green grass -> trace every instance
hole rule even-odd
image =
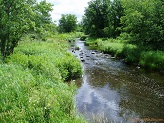
[[[72,123],[85,122],[84,119],[76,115],[75,111],[75,107],[73,98],[76,90],[75,84],[73,83],[68,84],[63,82],[81,76],[82,71],[80,62],[69,53],[67,51],[67,45],[62,41],[49,40],[48,42],[32,41],[21,42],[15,50],[13,54],[6,59],[6,63],[0,63],[0,110],[0,123],[23,122],[29,122],[42,123],[46,122],[67,123]]]
[[[142,52],[139,63],[140,63],[140,65],[147,67],[149,69],[155,69],[164,70],[164,52],[160,51],[148,51],[146,52]]]
[[[98,39],[94,37],[88,37],[87,39],[86,37],[85,45],[89,46],[93,45],[91,46],[96,45],[97,45],[98,41]]]
[[[70,33],[65,33],[53,35],[53,39],[54,38],[58,40],[65,40],[70,42],[74,42],[75,40],[75,38],[79,38],[83,36],[84,34],[81,32],[72,32]]]
[[[138,48],[136,45],[130,44],[124,44],[122,52],[122,57],[124,58],[125,62],[130,63],[138,63],[139,61],[142,50],[143,49]]]
[[[124,59],[125,62],[128,63],[133,64],[137,64],[149,69],[158,70],[164,70],[164,52],[162,51],[150,51],[152,50],[147,51],[147,48],[143,46],[139,46],[132,44],[128,43],[128,40],[125,38],[120,37],[117,39],[104,39],[98,38],[100,39],[89,37],[87,39],[85,44],[90,45],[98,46],[99,50],[104,51],[102,52],[108,53],[116,57]],[[124,35],[123,37],[125,37]]]
[[[121,52],[122,54],[123,46],[125,44],[119,43],[115,42],[117,43],[113,42],[106,41],[102,41],[98,43],[99,49],[104,52],[109,53],[116,57],[120,56]]]

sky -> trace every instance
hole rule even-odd
[[[87,3],[91,0],[45,0],[49,3],[51,3],[55,6],[53,6],[53,11],[51,12],[51,16],[53,21],[58,21],[61,17],[62,14],[75,14],[77,18],[77,19],[79,22],[84,14],[85,7],[89,6],[88,5]],[[42,0],[37,0],[40,1]]]

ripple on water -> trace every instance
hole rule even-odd
[[[164,119],[164,90],[163,86],[162,86],[157,83],[162,83],[164,79],[164,76],[160,74],[148,71],[142,69],[138,69],[133,66],[129,66],[124,64],[118,60],[110,59],[111,56],[104,54],[100,52],[96,52],[95,50],[88,50],[88,48],[84,46],[84,42],[78,41],[76,43],[84,53],[83,55],[85,62],[81,64],[83,65],[84,69],[83,81],[77,92],[75,99],[76,101],[76,106],[79,112],[81,112],[88,120],[95,121],[95,118],[99,119],[103,118],[104,119],[109,119],[105,122],[114,121],[118,123],[122,121],[126,123],[128,119],[141,118],[151,118]],[[76,54],[79,55],[80,51],[76,51]]]

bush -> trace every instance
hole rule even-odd
[[[75,49],[76,50],[80,50],[80,47],[76,46]]]
[[[130,38],[128,34],[124,33],[123,33],[116,39],[109,38],[111,39],[105,38],[97,38],[99,39],[92,37],[88,37],[86,41],[86,45],[94,45],[98,46],[99,50],[104,51],[102,52],[108,53],[116,57],[123,58],[126,63],[128,63],[140,65],[145,67],[149,69],[162,70],[164,70],[164,52],[160,51],[149,51],[150,49],[144,46],[138,45],[130,44],[128,39]]]
[[[75,79],[81,76],[82,74],[82,68],[79,63],[79,62],[76,58],[71,56],[72,55],[68,53],[68,54],[63,57],[62,58],[57,60],[56,65],[59,69],[59,70],[61,73],[62,78],[67,81],[71,79]]]
[[[1,87],[0,94],[1,94],[0,103],[0,111],[1,113],[0,122],[34,122],[57,122],[68,121],[71,123],[71,120],[75,121],[81,120],[76,118],[75,118],[73,110],[74,110],[74,105],[72,97],[74,93],[75,89],[75,85],[73,84],[72,83],[69,87],[68,85],[61,82],[59,83],[54,83],[54,81],[50,81],[47,77],[41,75],[37,76],[33,75],[29,69],[25,69],[18,65],[11,64],[9,65],[0,65],[0,74],[1,84],[0,82]]]
[[[132,63],[138,63],[139,61],[140,55],[142,50],[140,49],[135,45],[129,44],[125,44],[123,49],[122,52],[124,59],[125,57],[125,62]]]
[[[144,51],[146,52],[142,52],[139,63],[143,66],[147,67],[149,69],[155,69],[164,70],[164,52],[160,51]]]
[[[80,37],[80,40],[85,41],[88,36],[86,35],[84,35]]]
[[[123,42],[128,42],[132,39],[131,38],[130,34],[126,33],[121,33],[120,36],[117,37],[117,40],[121,40]]]

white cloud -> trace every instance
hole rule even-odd
[[[52,18],[54,21],[58,21],[61,17],[61,14],[75,14],[77,18],[78,21],[80,21],[82,17],[83,13],[84,15],[85,6],[86,8],[88,4],[87,3],[91,0],[45,0],[49,3],[51,3],[55,6],[53,6],[53,11],[51,13]],[[42,0],[37,0],[40,1]]]

